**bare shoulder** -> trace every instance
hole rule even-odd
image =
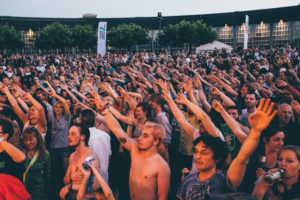
[[[166,161],[161,155],[157,154],[156,156],[155,154],[155,160],[156,166],[159,172],[160,171],[165,172],[170,171],[169,165]]]
[[[76,152],[75,152],[71,153],[71,154],[69,158],[69,162],[73,161],[76,157]]]

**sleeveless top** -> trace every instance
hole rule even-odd
[[[35,126],[29,126],[29,120],[24,124],[23,131],[27,128],[32,127],[34,127],[38,129],[37,127],[37,123]],[[45,142],[45,139],[46,133],[41,133],[43,132],[39,131],[40,132],[44,142]],[[21,136],[21,138],[23,134],[22,132]]]
[[[138,130],[136,126],[135,129],[133,133],[132,132],[132,137],[135,138],[141,137],[139,136],[142,134],[142,130]]]

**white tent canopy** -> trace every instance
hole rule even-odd
[[[215,40],[216,41],[211,42],[213,43],[208,43],[200,46],[196,48],[196,53],[199,53],[201,51],[206,51],[211,52],[209,51],[214,51],[215,48],[219,50],[223,49],[223,48],[227,50],[228,51],[229,51],[233,48],[232,47],[226,44]]]

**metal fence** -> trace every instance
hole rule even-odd
[[[82,50],[74,48],[66,49],[51,49],[45,50],[29,48],[27,49],[0,49],[0,54],[7,55],[16,54],[18,53],[22,55],[26,54],[29,55],[39,54],[37,55],[53,54],[57,55],[60,54],[92,54],[96,53],[96,50],[92,49],[84,49]]]
[[[53,55],[66,54],[76,55],[89,54],[96,54],[97,52],[95,48],[85,49],[72,48],[58,49],[52,49],[44,50],[32,48],[28,48],[24,49],[0,49],[0,54],[5,55],[17,54],[24,55],[24,54],[31,55],[37,54],[38,55],[55,54]],[[193,52],[194,52],[196,47],[190,47],[187,45],[178,46],[174,47],[175,46],[161,45],[156,42],[149,42],[151,43],[140,45],[134,45],[129,48],[107,48],[107,51],[114,51],[123,52],[130,51],[137,52],[146,50],[148,52],[156,51],[161,51],[162,49],[166,49],[173,52],[175,51],[182,50],[189,50]]]

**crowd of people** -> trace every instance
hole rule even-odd
[[[300,199],[300,142],[299,138],[300,122],[300,46],[285,45],[244,49],[238,48],[231,51],[224,49],[197,53],[186,50],[170,51],[165,49],[155,52],[108,52],[103,58],[99,55],[22,55],[16,54],[0,56],[0,199],[30,199],[35,200],[70,199],[110,199],[131,200],[178,199],[183,200],[220,199]],[[267,181],[272,174],[275,178],[273,182]]]

